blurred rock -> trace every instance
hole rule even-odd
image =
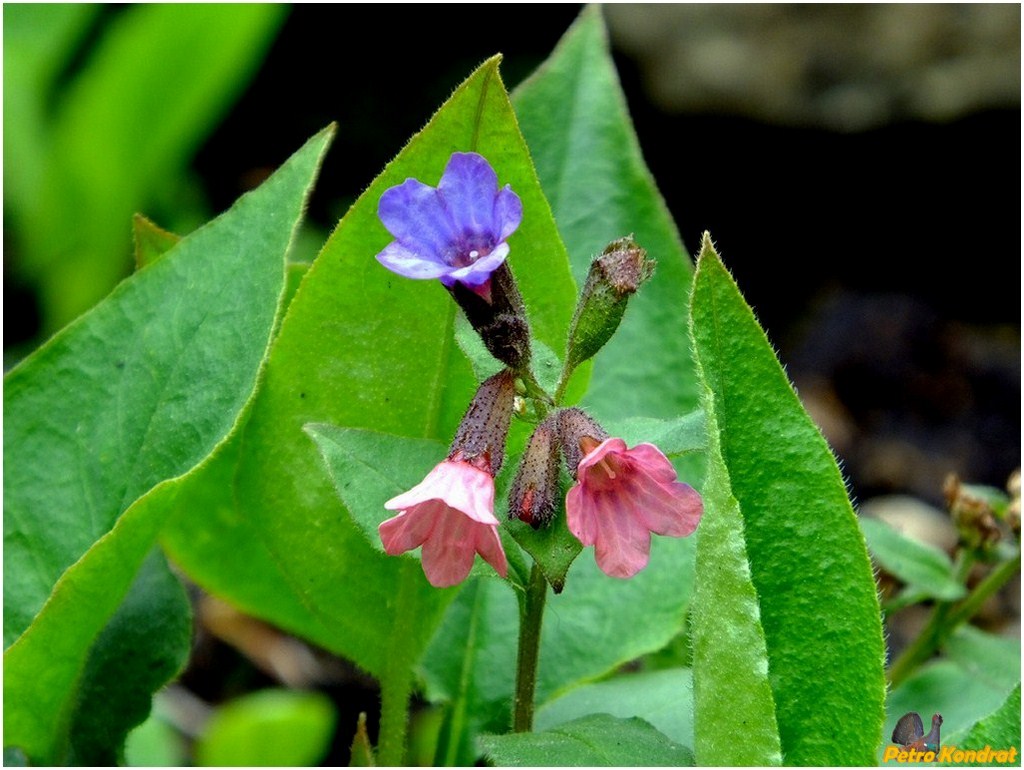
[[[952,521],[947,513],[920,500],[906,495],[888,495],[865,500],[859,507],[859,514],[883,521],[908,537],[934,546],[947,553],[951,553],[957,542],[957,533]]]
[[[650,97],[667,111],[724,113],[752,117],[763,121],[855,131],[899,120],[949,120],[977,110],[1020,105],[1020,5],[979,4],[751,4],[611,4],[604,7],[615,45],[639,61]]]

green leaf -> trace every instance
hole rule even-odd
[[[445,628],[462,630],[462,636],[445,645],[433,645],[427,658],[457,673],[451,690],[438,700],[447,700],[435,755],[435,763],[441,766],[466,766],[474,764],[477,758],[473,737],[473,726],[480,723],[480,708],[485,707],[485,698],[481,697],[491,683],[476,680],[478,667],[482,678],[489,678],[494,661],[479,659],[489,632],[488,623],[490,592],[486,589],[487,581],[476,580],[468,584],[446,611]],[[444,661],[433,660],[435,654]]]
[[[930,545],[903,535],[884,522],[860,516],[859,522],[871,553],[882,568],[908,585],[923,592],[924,596],[950,601],[963,597],[966,592],[964,587],[956,580],[952,563],[944,552]]]
[[[184,589],[169,569],[161,552],[153,549],[143,563],[123,602],[94,643],[77,689],[79,694],[70,729],[71,744],[68,765],[116,766],[122,758],[120,750],[129,731],[144,721],[150,711],[152,693],[179,674],[184,667],[191,650],[191,608]]]
[[[129,264],[131,243],[125,224],[135,211],[147,210],[158,194],[177,176],[252,75],[285,13],[280,6],[202,6],[136,5],[113,17],[75,77],[58,98],[46,136],[45,166],[40,170],[39,195],[24,204],[24,263],[40,281],[47,326],[57,328],[99,300],[124,273]]]
[[[592,552],[585,553],[571,566],[564,593],[548,596],[542,635],[536,698],[538,707],[647,653],[662,648],[682,629],[693,583],[693,539],[655,538],[648,567],[629,580],[612,579],[597,569]],[[431,642],[420,664],[430,700],[451,700],[466,688],[461,684],[467,664],[472,666],[469,688],[473,705],[468,729],[503,730],[509,725],[518,629],[518,606],[512,591],[498,581],[486,581],[480,586],[485,595],[468,607],[465,591],[450,605],[437,635]],[[477,615],[473,649],[466,649],[465,619],[471,612]],[[614,618],[614,631],[609,631],[609,619]]]
[[[148,719],[129,734],[125,743],[124,762],[125,766],[148,767],[184,766],[187,761],[185,739],[171,724],[160,692],[153,698],[153,708]]]
[[[883,717],[884,684],[884,649],[876,588],[868,555],[833,455],[800,403],[761,328],[705,235],[691,301],[692,332],[699,371],[711,398],[705,406],[710,432],[716,423],[724,468],[743,520],[743,536],[767,647],[768,665],[784,759],[791,764],[871,764]],[[694,672],[698,702],[707,665],[714,665],[712,655],[703,666],[695,663]],[[713,608],[705,606],[694,626],[714,624]],[[716,756],[698,756],[702,763],[716,764]],[[698,739],[703,728],[697,720]]]
[[[587,408],[600,419],[631,415],[672,418],[695,408],[698,392],[686,335],[672,332],[686,328],[686,305],[692,269],[672,219],[644,163],[613,64],[599,6],[588,6],[538,71],[515,90],[514,102],[521,126],[571,258],[576,282],[583,283],[591,261],[612,240],[631,234],[658,264],[653,277],[632,300],[617,332],[594,360],[594,372],[586,399]]]
[[[547,582],[557,594],[564,590],[570,566],[581,552],[583,546],[569,530],[566,517],[564,499],[561,499],[554,517],[549,525],[536,529],[517,519],[505,521],[504,528],[533,559],[541,569]]]
[[[689,453],[703,452],[707,447],[707,430],[703,410],[696,410],[683,416],[672,419],[658,419],[646,417],[633,417],[622,420],[609,421],[605,426],[612,435],[622,438],[630,446],[643,442],[655,444],[666,456],[673,458]]]
[[[234,431],[240,413],[251,398],[266,351],[283,288],[285,253],[331,133],[320,133],[257,190],[239,200],[229,212],[183,240],[167,256],[127,279],[102,303],[63,331],[7,375],[4,394],[5,510],[5,642],[13,641],[4,658],[4,739],[44,765],[56,761],[71,724],[83,672],[95,640],[121,602],[154,541],[182,479]],[[96,654],[115,643],[118,634],[111,630]]]
[[[489,758],[496,765],[517,767],[546,766],[688,766],[693,764],[693,755],[688,749],[670,740],[644,720],[637,718],[619,719],[606,714],[594,714],[544,732],[486,736],[479,739]]]
[[[476,150],[488,158],[503,185],[509,183],[521,198],[526,213],[519,229],[510,238],[510,264],[524,296],[534,337],[554,349],[562,349],[575,291],[565,256],[493,59],[472,74],[348,211],[299,287],[274,345],[259,396],[235,454],[226,454],[188,496],[202,499],[220,515],[184,509],[166,541],[175,559],[194,579],[228,599],[352,659],[371,674],[381,675],[390,667],[414,664],[397,659],[391,645],[402,644],[404,654],[423,650],[451,593],[431,588],[419,570],[410,571],[413,586],[402,584],[405,560],[382,555],[346,513],[317,450],[302,429],[312,422],[448,443],[477,383],[454,340],[455,305],[438,281],[413,281],[388,272],[373,258],[391,239],[376,215],[382,191],[411,177],[435,185],[454,150]],[[422,466],[407,460],[408,477],[422,478],[439,457]],[[251,563],[266,566],[255,583],[246,583]],[[395,599],[402,594],[409,601],[403,610]]]
[[[3,7],[3,104],[4,114],[3,151],[6,158],[17,158],[17,163],[4,163],[3,172],[5,216],[9,209],[11,220],[4,223],[14,231],[38,199],[47,157],[49,133],[48,121],[54,82],[73,54],[75,47],[101,8],[97,4],[51,3],[47,4],[8,4]]]
[[[358,718],[356,730],[350,750],[350,767],[371,767],[376,766],[376,757],[367,732],[365,712],[361,712]]]
[[[989,682],[993,687],[1002,688],[1009,682],[1021,680],[1021,647],[1019,638],[1010,638],[987,633],[974,626],[967,624],[959,627],[943,645],[943,650],[947,656],[975,677]]]
[[[769,661],[756,587],[753,583],[744,533],[744,520],[721,453],[715,399],[709,390],[705,396],[708,436],[708,472],[703,491],[705,511],[697,532],[697,575],[692,613],[694,687],[695,753],[701,764],[724,765],[782,765],[781,745],[769,675]],[[736,740],[736,733],[742,731],[743,740]]]
[[[308,766],[318,764],[328,751],[336,719],[333,703],[322,693],[278,690],[264,690],[237,699],[217,710],[196,744],[195,755],[199,766]]]
[[[966,733],[952,736],[948,744],[962,751],[982,750],[990,746],[994,751],[1006,752],[1011,749],[1016,749],[1013,755],[1006,755],[1006,759],[998,760],[1000,764],[1020,762],[1021,732],[1021,687],[1019,681],[1014,689],[998,709],[972,726]],[[952,762],[943,762],[940,754],[939,761],[944,765],[965,765],[978,766],[979,761],[961,761],[954,752]],[[997,764],[994,761],[985,764]]]
[[[428,439],[415,439],[359,429],[350,429],[313,423],[304,428],[318,448],[338,496],[369,543],[377,552],[384,553],[378,530],[379,524],[395,514],[383,508],[385,501],[418,484],[430,469],[445,458],[446,450],[440,442]],[[522,587],[518,574],[528,574],[529,569],[505,538],[504,545],[511,569],[509,579]],[[470,572],[471,576],[496,576],[494,569],[478,558]]]
[[[386,501],[418,484],[430,469],[445,458],[446,448],[441,442],[430,439],[415,439],[367,430],[342,428],[323,424],[311,423],[304,428],[319,450],[328,473],[341,500],[370,545],[383,554],[378,529],[379,524],[395,514],[383,507]]]
[[[688,669],[667,669],[659,671],[633,673],[582,686],[544,705],[536,714],[535,729],[539,731],[547,730],[587,715],[604,712],[619,718],[639,717],[646,721],[674,742],[688,748],[693,746],[693,685],[692,672]]]
[[[161,228],[141,214],[135,214],[133,218],[133,228],[134,254],[136,269],[141,268],[155,261],[166,254],[180,241],[180,237]]]

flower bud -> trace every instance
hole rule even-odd
[[[996,514],[988,499],[978,494],[968,485],[963,484],[956,474],[951,473],[946,476],[943,490],[951,516],[957,528],[961,542],[969,548],[983,554],[991,548],[1001,537]]]
[[[554,516],[560,496],[559,481],[559,444],[557,432],[557,415],[553,415],[539,424],[530,438],[510,490],[509,499],[509,518],[517,518],[529,524],[535,529],[548,524]]]
[[[562,410],[558,414],[558,433],[567,466],[573,478],[577,478],[578,467],[584,456],[609,437],[608,433],[594,420],[582,410],[574,407]]]
[[[530,334],[523,301],[507,263],[502,263],[490,276],[484,284],[473,289],[458,282],[447,288],[462,309],[473,328],[480,336],[489,352],[497,359],[515,371],[525,371],[528,367],[531,355],[530,346]]]
[[[637,245],[631,235],[611,242],[592,263],[570,327],[567,359],[567,364],[570,369],[593,356],[607,343],[618,327],[629,299],[653,273],[655,262],[646,258],[646,251]]]
[[[497,475],[503,462],[505,447],[515,396],[515,374],[506,369],[484,381],[478,388],[456,432],[448,455],[449,460],[466,462],[489,473],[492,477]]]

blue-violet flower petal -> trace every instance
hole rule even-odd
[[[522,202],[508,185],[499,190],[497,175],[485,158],[476,153],[453,153],[436,189],[412,178],[389,189],[381,197],[378,208],[379,218],[395,239],[376,256],[385,267],[402,276],[417,279],[439,279],[449,288],[456,282],[475,288],[485,284],[493,271],[503,263],[509,252],[506,240],[518,227],[522,218]]]

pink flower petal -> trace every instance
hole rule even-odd
[[[627,451],[633,461],[649,475],[663,483],[670,483],[677,481],[677,473],[668,458],[654,445],[647,443],[642,443]]]
[[[494,490],[493,478],[486,472],[464,462],[455,462],[446,460],[436,466],[420,484],[386,502],[383,507],[390,510],[401,510],[429,500],[440,500],[471,518],[485,524],[498,525],[498,521],[493,514]]]
[[[651,538],[650,533],[636,517],[618,515],[619,503],[608,495],[601,495],[597,502],[597,512],[599,535],[596,543],[595,558],[600,569],[611,577],[630,578],[646,566],[649,560]]]
[[[390,555],[397,555],[416,548],[423,544],[430,535],[433,528],[436,515],[445,508],[442,502],[433,501],[402,512],[396,516],[381,523],[378,529],[385,551]]]
[[[475,535],[472,528],[482,526],[462,515],[460,511],[450,508],[445,508],[443,514],[438,517],[432,535],[423,545],[421,556],[423,570],[431,584],[437,587],[446,587],[458,584],[467,577],[472,566],[476,552],[474,548]]]
[[[466,578],[478,552],[504,578],[507,574],[507,560],[497,532],[498,521],[493,514],[494,483],[491,475],[465,462],[446,460],[437,465],[420,484],[388,501],[384,507],[401,512],[380,524],[378,529],[385,551],[393,556],[422,546],[421,563],[429,582],[436,587],[453,586]]]
[[[631,577],[646,566],[649,560],[651,533],[679,537],[691,534],[698,524],[703,511],[701,498],[691,487],[676,480],[677,474],[665,455],[652,444],[641,444],[629,450],[619,438],[608,438],[595,447],[579,462],[576,484],[569,491],[566,498],[568,527],[584,546],[594,545],[596,562],[605,573],[615,577]]]

